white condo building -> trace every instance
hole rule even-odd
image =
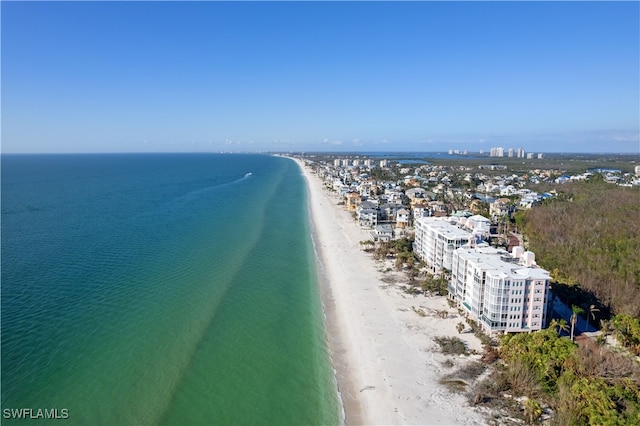
[[[548,290],[550,279],[548,272],[536,266],[534,253],[524,250],[520,247],[514,247],[512,254],[486,246],[484,247],[467,247],[456,249],[451,257],[452,269],[452,276],[449,286],[449,297],[479,322],[483,329],[489,333],[502,332],[518,332],[539,330],[544,328],[549,294]]]
[[[451,263],[454,250],[470,242],[473,237],[472,233],[450,222],[448,218],[430,217],[423,217],[416,220],[415,227],[414,253],[428,265],[432,270],[437,271],[444,269],[451,270]]]

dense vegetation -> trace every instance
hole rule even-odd
[[[559,188],[562,192],[557,199],[527,211],[523,218],[524,232],[529,240],[529,248],[536,253],[537,263],[550,270],[555,281],[568,286],[577,286],[592,294],[614,313],[631,315],[637,318],[640,314],[640,199],[640,189],[621,187],[607,183],[600,179],[593,178],[586,182],[566,184]],[[589,306],[587,300],[582,307],[586,310]]]
[[[522,415],[531,423],[536,423],[543,411],[541,407],[549,407],[552,411],[552,425],[619,425],[640,424],[640,367],[630,357],[613,352],[605,346],[589,341],[579,346],[566,337],[559,337],[554,326],[538,332],[507,335],[503,337],[499,352],[503,362],[498,364],[488,379],[478,385],[471,396],[473,403],[504,404],[503,394],[526,398],[523,404],[511,406],[514,415]]]

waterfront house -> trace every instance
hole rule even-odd
[[[348,192],[346,195],[346,199],[347,209],[350,211],[355,211],[362,201],[361,195],[357,192],[353,191],[352,192]]]
[[[393,230],[391,225],[387,224],[383,224],[381,225],[377,225],[371,233],[372,238],[374,241],[385,242],[390,241],[393,237]]]
[[[396,226],[400,228],[405,228],[409,226],[409,219],[410,213],[406,209],[402,208],[397,211],[396,216]]]

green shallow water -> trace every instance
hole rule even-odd
[[[188,155],[2,156],[2,408],[68,409],[66,424],[335,424],[340,422],[340,406],[326,342],[307,213],[305,183],[296,164],[290,160],[263,155]]]

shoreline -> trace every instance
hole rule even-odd
[[[439,336],[456,336],[464,340],[470,350],[481,351],[482,347],[478,339],[470,333],[458,334],[456,324],[462,320],[455,310],[448,306],[444,297],[411,296],[403,292],[398,286],[386,284],[379,268],[385,265],[376,262],[359,247],[359,241],[368,239],[368,233],[355,224],[347,211],[323,187],[321,180],[308,169],[302,160],[289,157],[299,165],[307,187],[309,216],[316,259],[318,280],[325,318],[326,333],[342,408],[342,420],[346,425],[367,424],[474,425],[487,424],[482,414],[470,407],[463,395],[451,393],[437,380],[451,369],[443,366],[446,360],[456,366],[463,365],[474,358],[442,355],[432,338]],[[444,320],[436,314],[445,309],[450,314]],[[420,310],[426,315],[417,315],[416,309]]]

